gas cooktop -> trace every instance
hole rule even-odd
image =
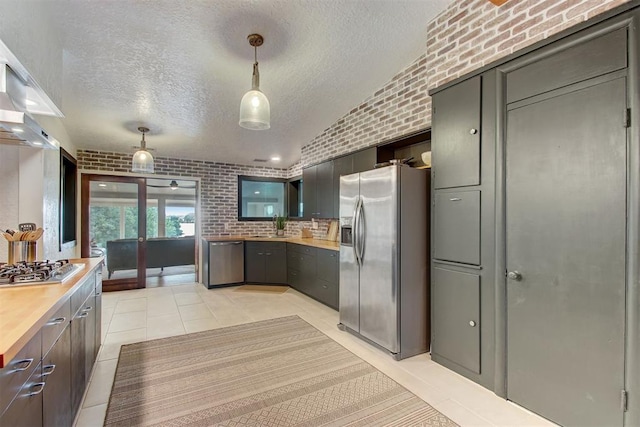
[[[68,260],[63,260],[51,261],[19,262],[15,264],[0,264],[0,287],[31,285],[52,284],[61,283],[66,279],[72,276],[81,269],[81,265],[73,264]]]

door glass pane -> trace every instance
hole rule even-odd
[[[135,279],[137,275],[138,199],[138,184],[128,183],[101,181],[90,181],[89,231],[92,255],[104,255],[106,262],[104,279]]]

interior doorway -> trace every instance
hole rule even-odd
[[[82,257],[105,256],[103,286],[105,290],[120,290],[173,285],[196,282],[198,277],[197,254],[197,181],[180,179],[143,178],[90,174],[82,174]]]

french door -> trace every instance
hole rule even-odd
[[[105,256],[103,280],[104,291],[144,288],[146,280],[146,260],[147,190],[145,178],[88,174],[83,174],[81,181],[81,211],[82,215],[81,228],[81,253],[83,258]]]

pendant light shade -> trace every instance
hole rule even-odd
[[[244,128],[254,130],[264,130],[270,128],[270,107],[268,99],[259,89],[259,72],[257,58],[257,46],[263,45],[263,37],[257,34],[248,35],[249,44],[254,47],[254,59],[252,81],[252,89],[245,94],[241,100],[239,125]]]
[[[145,127],[139,127],[138,129],[142,134],[141,146],[139,150],[133,155],[132,162],[132,172],[150,174],[154,174],[154,160],[151,154],[146,148],[145,133],[149,131],[149,129]]]

